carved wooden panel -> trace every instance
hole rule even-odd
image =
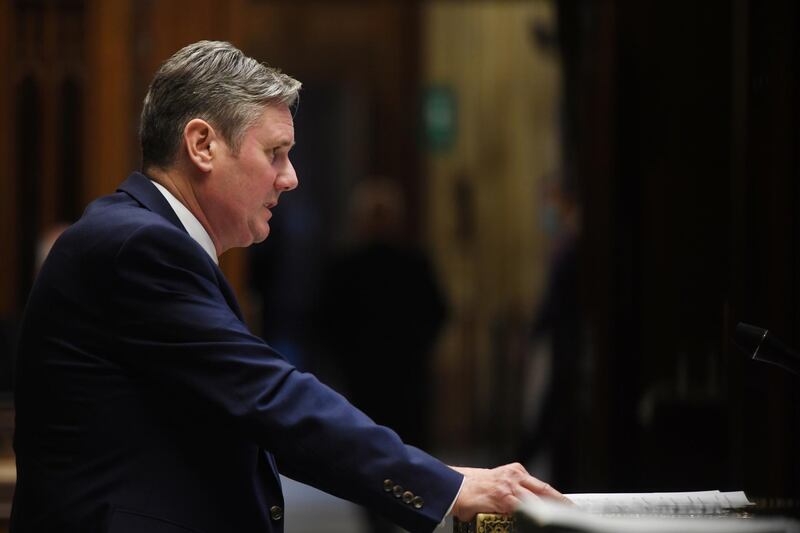
[[[72,222],[80,211],[83,184],[80,175],[82,162],[84,79],[84,24],[85,2],[81,0],[17,0],[7,5],[4,19],[9,20],[8,39],[4,44],[5,66],[9,82],[4,104],[12,108],[11,121],[3,126],[12,143],[8,156],[9,171],[4,184],[3,207],[10,226],[15,229],[13,238],[0,241],[5,256],[14,258],[13,265],[7,265],[5,274],[11,282],[3,288],[0,299],[6,314],[22,307],[34,273],[36,243],[43,231],[59,222]]]

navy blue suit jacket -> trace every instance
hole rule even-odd
[[[462,476],[416,448],[404,445],[392,430],[377,425],[310,374],[300,372],[245,327],[232,291],[215,263],[187,233],[168,204],[146,176],[134,172],[116,193],[93,202],[80,220],[63,234],[52,250],[31,292],[21,328],[15,396],[17,413],[15,441],[18,479],[12,514],[11,531],[76,533],[279,532],[283,530],[281,486],[277,470],[295,479],[376,510],[410,531],[431,531],[442,518],[460,486]]]

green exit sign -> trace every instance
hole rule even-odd
[[[455,142],[457,123],[457,111],[455,93],[450,87],[442,86],[433,86],[425,89],[423,104],[423,118],[427,145],[429,150],[435,152],[444,152],[450,150]]]

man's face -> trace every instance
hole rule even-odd
[[[271,210],[277,203],[281,193],[295,188],[298,183],[295,171],[289,159],[289,151],[294,143],[294,129],[292,116],[287,106],[268,106],[258,121],[245,132],[238,154],[233,154],[228,146],[222,141],[215,156],[213,172],[209,177],[208,201],[205,209],[215,234],[219,253],[234,247],[244,247],[265,240],[269,233],[269,221],[272,215]]]

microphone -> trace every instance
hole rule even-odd
[[[800,355],[779,340],[766,329],[741,322],[737,325],[734,340],[736,345],[755,360],[773,364],[800,376]]]

